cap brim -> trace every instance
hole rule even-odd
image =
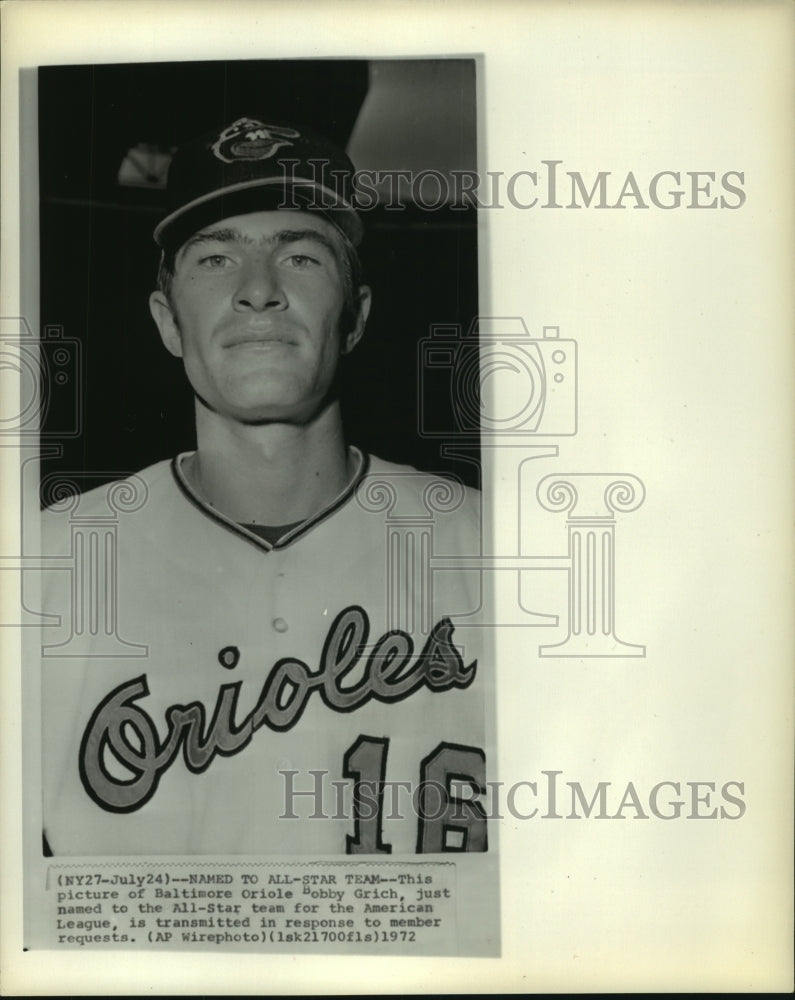
[[[204,225],[248,212],[287,209],[317,212],[343,232],[354,245],[359,245],[363,234],[361,219],[352,205],[332,190],[309,181],[285,185],[283,177],[242,182],[214,191],[195,199],[171,213],[158,224],[153,233],[154,240],[162,249],[176,249]]]

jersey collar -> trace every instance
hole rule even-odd
[[[296,526],[280,538],[276,544],[271,543],[206,503],[191,486],[182,468],[184,461],[196,453],[194,452],[179,453],[171,462],[171,469],[175,480],[183,495],[208,518],[258,547],[267,551],[286,548],[333,514],[349,500],[367,473],[369,466],[369,456],[354,446],[350,446],[348,450],[355,463],[355,470],[348,485],[327,505],[316,514]]]

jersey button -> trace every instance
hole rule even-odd
[[[288,625],[285,619],[278,617],[273,620],[272,625],[274,629],[278,632],[283,633],[288,630]]]

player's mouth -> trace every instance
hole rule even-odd
[[[295,340],[286,334],[274,332],[252,331],[242,331],[233,335],[224,344],[224,348],[236,348],[240,347],[267,350],[282,346],[295,344]]]

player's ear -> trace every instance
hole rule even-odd
[[[355,322],[353,328],[345,334],[342,347],[342,354],[348,354],[353,350],[363,335],[371,304],[371,291],[369,286],[361,285],[358,291],[358,300],[355,315]]]
[[[159,290],[152,293],[149,300],[150,312],[157,326],[162,340],[167,350],[176,357],[183,357],[182,346],[179,328],[174,315],[173,310],[165,294]]]

